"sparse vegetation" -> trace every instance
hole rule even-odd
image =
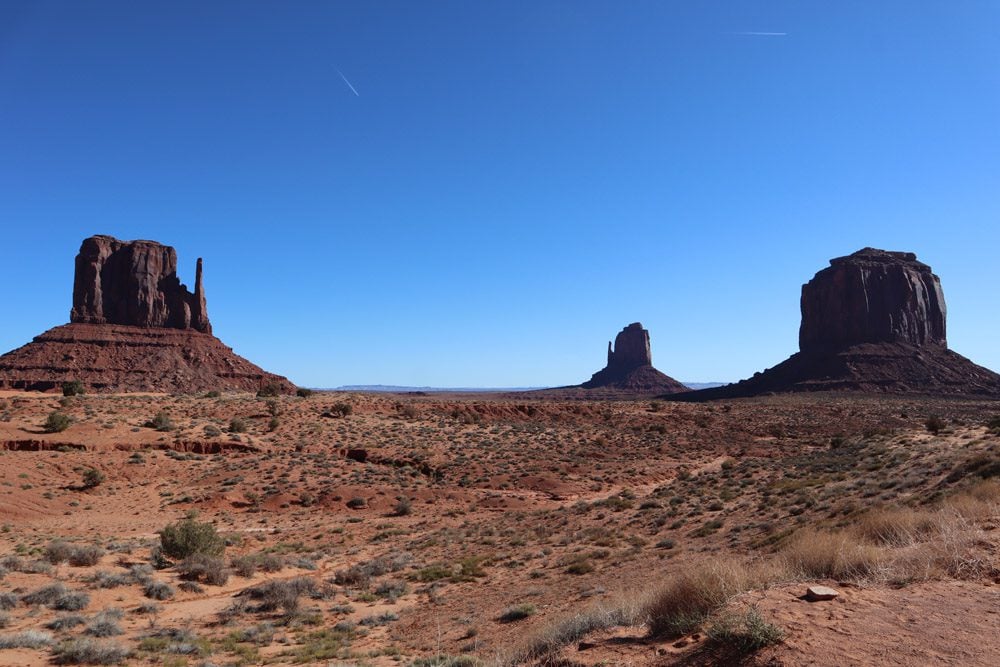
[[[47,433],[56,433],[66,431],[72,425],[73,421],[71,417],[61,412],[55,411],[49,414],[43,426],[43,430]]]
[[[225,550],[225,543],[211,523],[199,522],[192,518],[188,518],[169,525],[160,531],[160,544],[163,554],[170,558],[181,559],[196,555],[215,557],[221,556]]]

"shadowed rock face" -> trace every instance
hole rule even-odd
[[[950,395],[1000,395],[1000,375],[946,348],[946,309],[940,282],[927,265],[917,261],[915,254],[866,248],[847,256],[834,259],[802,288],[801,304],[800,351],[776,366],[732,385],[676,395],[671,398],[694,401],[744,397],[770,393],[813,391],[848,391]]]
[[[608,346],[608,354],[607,369],[611,369],[626,372],[642,366],[652,366],[649,333],[639,322],[629,325],[616,335],[613,349],[610,340]]]
[[[918,346],[927,345],[946,346],[946,308],[939,278],[912,253],[894,252],[866,248],[847,256],[831,260],[831,266],[821,271],[802,288],[801,306],[802,316],[799,339],[801,352],[821,352],[834,351],[862,343],[907,343]]]
[[[109,236],[94,236],[84,240],[75,261],[73,304],[70,318],[72,323],[106,324],[183,329],[192,329],[205,333],[211,333],[202,281],[202,259],[197,262],[195,293],[190,293],[177,277],[177,258],[174,248],[150,241],[124,242]]]

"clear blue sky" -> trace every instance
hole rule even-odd
[[[650,328],[656,367],[681,380],[735,380],[779,362],[797,349],[799,287],[832,258],[868,246],[914,251],[943,278],[951,348],[1000,370],[1000,2],[708,2],[63,2],[0,0],[0,270],[4,310],[0,349],[11,349],[69,318],[74,256],[83,238],[96,233],[158,240],[178,248],[182,281],[192,284],[195,258],[204,256],[209,312],[217,334],[242,355],[305,386],[382,383],[448,386],[535,386],[580,382],[603,365],[606,341],[636,319]]]

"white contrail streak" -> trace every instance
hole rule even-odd
[[[355,88],[342,72],[338,68],[337,72],[345,83],[356,96],[361,97]]]
[[[775,32],[753,31],[742,31],[733,33],[733,34],[743,36],[787,36],[788,32]]]

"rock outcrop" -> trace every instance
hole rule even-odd
[[[800,351],[806,353],[820,353],[840,350],[855,344],[870,343],[907,343],[918,346],[929,345],[946,346],[946,309],[940,281],[927,265],[916,260],[915,254],[866,248],[847,256],[831,260],[831,266],[822,270],[802,288],[801,306],[802,318],[799,337]]]
[[[81,381],[89,391],[191,393],[218,390],[256,391],[268,385],[288,394],[296,389],[286,378],[267,372],[238,355],[211,334],[203,285],[201,258],[197,263],[195,289],[192,294],[180,281],[176,273],[177,261],[174,248],[150,241],[123,242],[108,236],[86,238],[76,259],[71,322],[45,332],[26,345],[0,356],[0,388],[45,391],[60,388],[65,381]]]
[[[197,260],[195,289],[192,295],[177,277],[177,258],[174,248],[150,241],[123,242],[109,236],[98,235],[85,239],[76,258],[71,323],[106,324],[184,329],[192,329],[205,333],[211,333],[202,281],[202,259]]]
[[[780,364],[739,383],[672,396],[681,400],[706,400],[752,396],[767,393],[806,391],[853,391],[961,395],[1000,395],[1000,376],[947,348],[945,303],[939,278],[912,253],[894,252],[866,248],[845,257],[836,258],[803,287],[801,301],[800,351]]]
[[[629,325],[616,335],[614,346],[608,342],[607,366],[594,374],[591,379],[579,386],[585,389],[613,389],[635,394],[649,394],[670,393],[688,391],[687,387],[653,367],[651,353],[649,332],[637,322]]]

